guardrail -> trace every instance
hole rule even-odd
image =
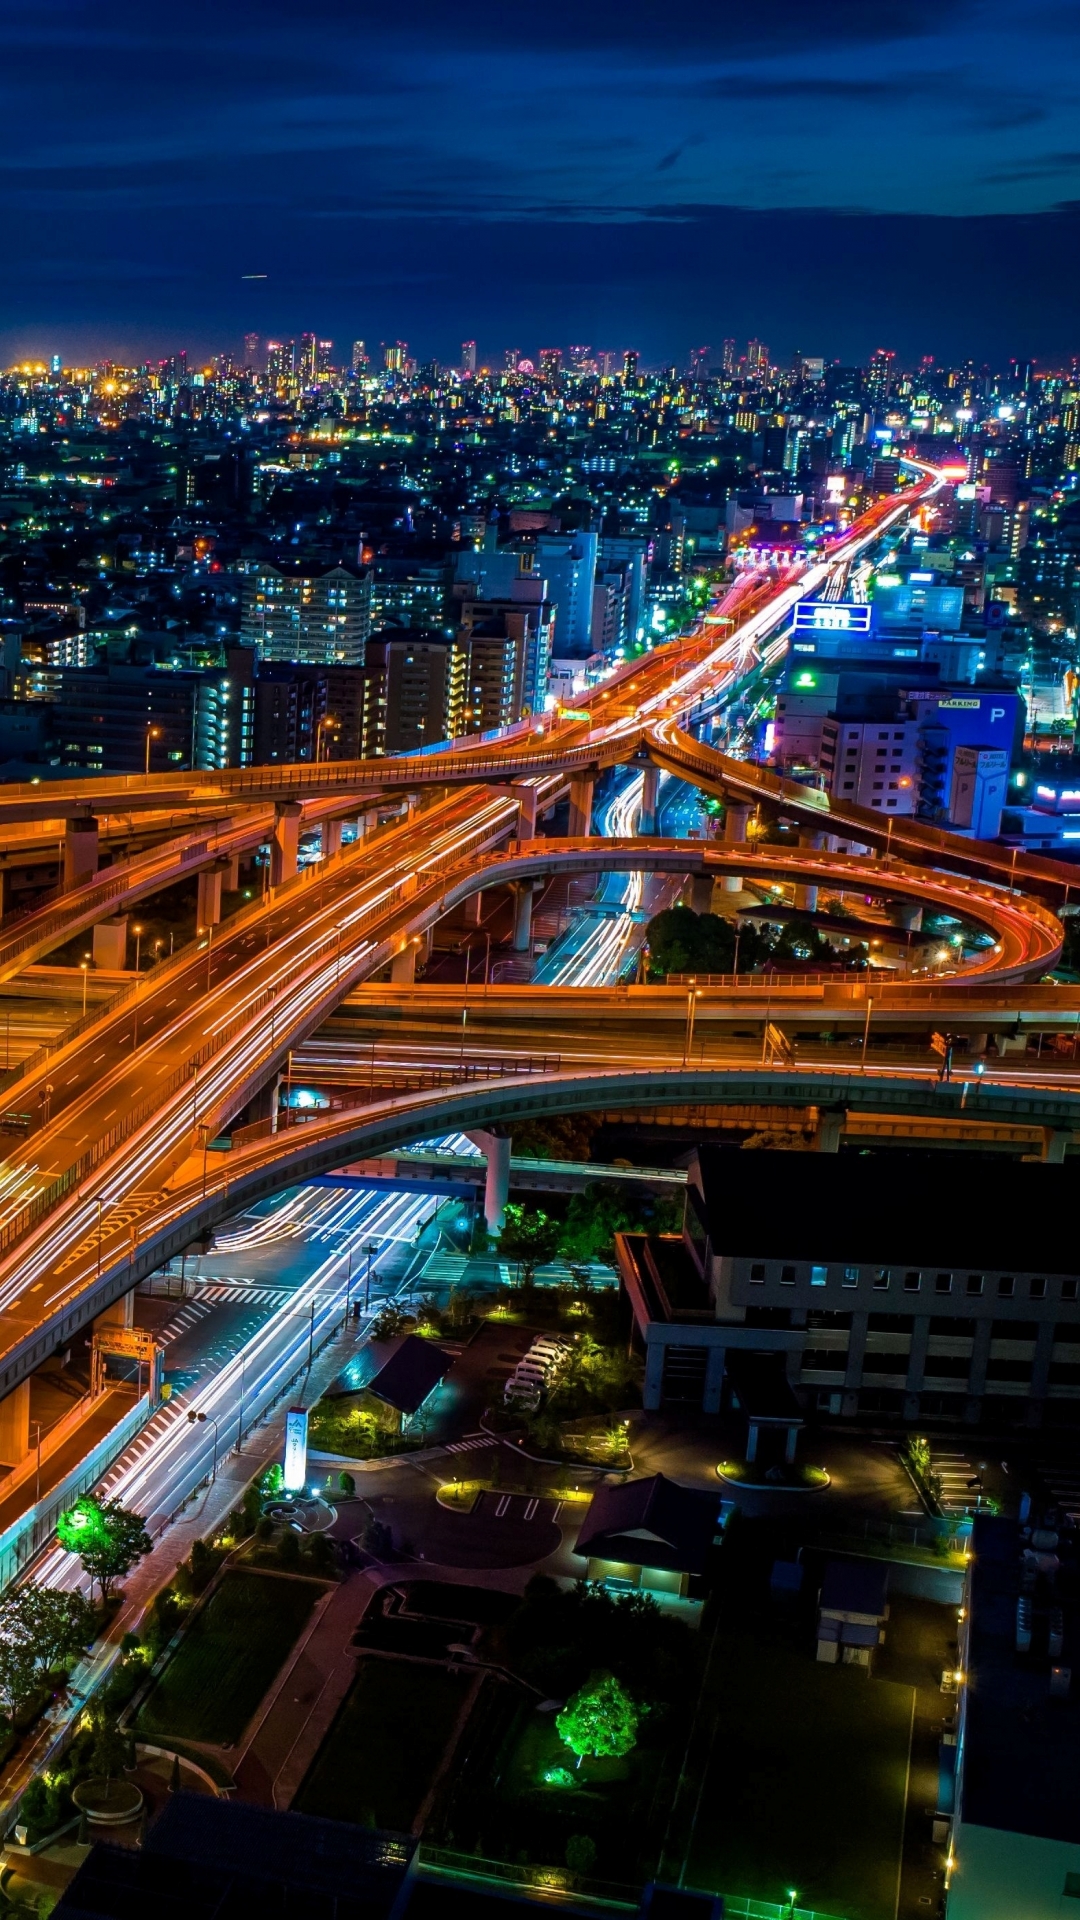
[[[59,1517],[79,1496],[97,1483],[146,1423],[152,1411],[149,1396],[144,1394],[87,1456],[53,1489],[9,1526],[0,1537],[0,1592],[16,1578],[53,1535]]]

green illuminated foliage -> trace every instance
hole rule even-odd
[[[578,1757],[618,1758],[630,1753],[636,1744],[639,1716],[637,1707],[628,1692],[611,1673],[595,1673],[571,1698],[555,1720],[559,1735]]]
[[[104,1501],[89,1493],[81,1497],[74,1507],[59,1518],[57,1532],[61,1546],[78,1556],[93,1585],[98,1585],[102,1601],[107,1602],[115,1582],[126,1574],[140,1557],[151,1551],[152,1544],[142,1517],[125,1509],[118,1500]]]
[[[517,1264],[519,1284],[530,1285],[538,1268],[552,1260],[558,1248],[561,1235],[560,1224],[541,1209],[526,1207],[511,1203],[506,1207],[504,1224],[498,1240],[499,1257]]]

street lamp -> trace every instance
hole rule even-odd
[[[370,1312],[371,1264],[373,1256],[378,1250],[378,1243],[370,1243],[361,1250],[366,1255],[367,1263],[365,1289],[365,1315]]]
[[[194,1425],[210,1420],[214,1428],[213,1461],[211,1481],[212,1485],[216,1480],[217,1455],[218,1447],[218,1419],[201,1411],[189,1410],[187,1417],[189,1424]]]
[[[146,730],[145,745],[145,763],[144,767],[145,775],[149,777],[151,744],[152,740],[161,738],[161,728],[148,723]]]
[[[337,729],[339,724],[333,716],[323,716],[318,720],[316,728],[316,753],[315,760],[318,765],[321,758],[324,730],[329,729]]]
[[[87,989],[88,981],[89,961],[88,957],[84,957],[80,965],[83,977],[82,1014],[84,1019],[87,1011]]]
[[[136,947],[135,970],[139,974],[141,961],[141,939],[145,928],[140,924],[136,924],[133,929],[136,939]]]

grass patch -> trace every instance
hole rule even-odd
[[[423,1436],[417,1433],[403,1435],[388,1410],[373,1406],[371,1397],[361,1392],[340,1394],[323,1398],[311,1412],[309,1426],[309,1445],[314,1450],[359,1459],[374,1459],[418,1448],[423,1445]]]
[[[135,1726],[136,1735],[147,1738],[162,1734],[220,1745],[235,1743],[252,1717],[325,1588],[315,1581],[279,1578],[248,1571],[228,1571],[206,1605],[194,1617],[177,1650],[140,1709]]]
[[[698,1819],[690,1845],[686,1874],[688,1884],[732,1895],[778,1901],[789,1886],[799,1889],[799,1903],[857,1920],[893,1920],[903,1819],[912,1700],[911,1688],[867,1676],[858,1669],[817,1665],[810,1650],[748,1629],[720,1633],[707,1682],[716,1724],[699,1803],[708,1815]]]
[[[475,1673],[385,1658],[361,1657],[358,1675],[292,1807],[298,1811],[361,1825],[408,1832],[432,1783]]]

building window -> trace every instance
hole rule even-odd
[[[825,1286],[827,1283],[827,1266],[823,1265],[811,1265],[810,1282],[811,1286]]]
[[[921,1282],[921,1275],[919,1271],[906,1271],[904,1277],[904,1290],[911,1292],[915,1292],[920,1290]]]
[[[796,1277],[796,1270],[794,1265],[786,1264],[781,1266],[780,1273],[780,1284],[785,1285],[794,1285]]]
[[[765,1281],[766,1273],[765,1263],[756,1263],[751,1265],[749,1277],[752,1284],[760,1284]]]
[[[968,1295],[981,1295],[984,1290],[984,1276],[980,1274],[974,1274],[968,1273],[966,1289]]]
[[[951,1292],[952,1286],[952,1274],[939,1272],[936,1276],[935,1283],[935,1289],[937,1293],[942,1294]]]
[[[1011,1276],[1000,1276],[998,1283],[998,1296],[1004,1298],[1012,1298],[1015,1293],[1015,1279]]]
[[[1078,1282],[1076,1278],[1062,1280],[1061,1297],[1063,1301],[1076,1301],[1078,1296]]]
[[[1041,1277],[1031,1278],[1029,1290],[1031,1299],[1042,1299],[1046,1297],[1046,1279]]]
[[[859,1267],[848,1266],[844,1268],[842,1284],[844,1288],[854,1288],[858,1286],[859,1280]]]
[[[874,1290],[887,1290],[890,1283],[890,1270],[886,1268],[874,1270],[873,1283]]]

